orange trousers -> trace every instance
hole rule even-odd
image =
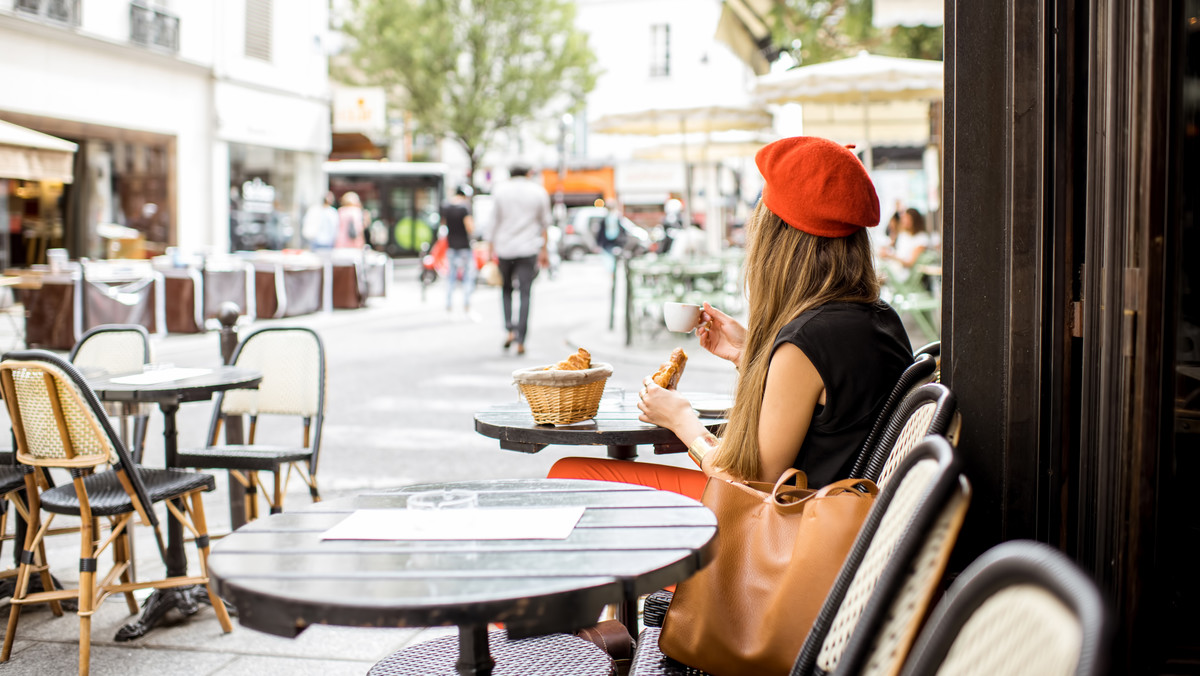
[[[700,501],[708,478],[702,471],[650,463],[601,458],[577,457],[566,457],[557,461],[548,472],[548,478],[585,479],[635,484],[677,493]]]

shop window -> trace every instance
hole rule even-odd
[[[250,58],[254,58],[268,61],[272,61],[272,41],[273,15],[272,0],[246,0],[245,35],[245,55]]]
[[[665,77],[670,75],[670,28],[668,24],[655,24],[650,27],[650,77]]]

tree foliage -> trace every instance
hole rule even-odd
[[[897,26],[882,31],[873,25],[873,0],[782,0],[774,6],[771,18],[774,40],[801,66],[850,57],[863,50],[882,55],[941,60],[943,52],[942,41],[943,30],[941,26]]]
[[[400,96],[399,104],[410,113],[422,132],[456,139],[470,158],[472,175],[497,134],[538,118],[555,105],[554,114],[578,110],[596,80],[596,59],[588,45],[586,35],[574,28],[575,8],[571,0],[353,0],[353,16],[343,28],[352,41],[348,56],[357,76],[340,73],[363,84],[382,86]]]

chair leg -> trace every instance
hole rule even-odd
[[[88,676],[90,664],[90,638],[92,609],[94,594],[94,572],[81,572],[79,588],[79,672],[80,676]],[[85,614],[85,604],[88,606]]]
[[[284,480],[284,476],[283,467],[277,467],[273,473],[274,482],[273,489],[273,496],[270,507],[270,514],[282,513],[283,509],[284,492],[283,488]]]
[[[206,587],[207,593],[224,633],[232,632],[232,625],[226,608],[223,602],[216,593],[208,572],[207,563],[209,548],[206,520],[201,493],[197,491],[191,494],[192,514],[192,521],[197,533],[196,541],[199,554],[199,560],[201,573],[206,579]]]
[[[0,662],[6,662],[10,658],[12,647],[19,621],[22,604],[12,603],[3,646],[0,652]],[[22,563],[19,570],[18,578],[12,599],[17,600],[25,598],[29,579],[29,564]]]
[[[132,525],[132,520],[127,520],[125,526],[125,532],[113,542],[113,550],[114,564],[119,565],[128,562],[129,566],[120,574],[120,581],[125,584],[130,584],[135,580],[132,571],[132,546],[129,530]],[[126,591],[124,595],[130,615],[137,614],[139,608],[135,597],[132,591]]]
[[[79,634],[79,675],[85,676],[89,673],[90,657],[90,640],[91,620],[95,603],[95,552],[93,546],[96,521],[87,512],[87,503],[83,501],[84,513],[81,519],[81,554],[78,598]],[[82,482],[76,478],[76,485],[80,495],[86,495],[82,490]],[[88,560],[91,565],[85,565]]]
[[[257,494],[258,488],[258,481],[257,472],[251,471],[246,472],[247,482],[245,494],[246,504],[246,517],[247,521],[256,520],[259,515]]]
[[[308,477],[307,481],[309,488],[311,498],[313,503],[321,502],[321,499],[318,488],[317,479],[311,468],[311,463],[306,463],[308,467],[307,477]]]
[[[132,451],[135,462],[141,463],[143,455],[148,426],[148,416],[144,415],[136,415],[134,418],[134,426],[132,444]]]

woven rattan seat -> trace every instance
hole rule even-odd
[[[206,448],[180,450],[174,466],[184,468],[230,470],[232,477],[246,488],[246,519],[258,518],[258,494],[260,489],[266,494],[271,514],[282,512],[287,484],[294,467],[307,485],[313,502],[321,501],[316,476],[323,424],[326,388],[325,354],[321,339],[312,329],[298,327],[267,327],[250,332],[239,344],[232,358],[233,365],[253,369],[263,373],[259,388],[252,390],[233,390],[219,394],[214,405]],[[257,425],[260,416],[284,416],[301,422],[300,441],[294,446],[256,444]],[[225,418],[248,416],[250,421],[248,443],[219,445],[219,435]],[[258,472],[273,473],[273,486],[268,491],[258,476]]]
[[[201,469],[227,469],[257,471],[275,471],[281,464],[306,461],[311,457],[311,450],[293,447],[244,444],[246,445],[228,445],[203,449],[190,450],[186,452],[186,466]]]
[[[608,676],[616,673],[615,665],[606,653],[591,642],[569,634],[556,634],[513,641],[508,641],[506,631],[496,630],[488,633],[490,651],[496,663],[492,676]],[[455,635],[420,643],[396,652],[377,663],[368,671],[368,676],[458,676],[455,663],[459,656],[459,637]]]
[[[138,474],[147,491],[151,502],[159,502],[185,495],[194,491],[210,491],[215,489],[215,480],[211,475],[175,470],[138,467]],[[116,472],[106,471],[84,477],[83,482],[93,516],[111,516],[135,512],[132,500],[120,482]],[[47,511],[61,514],[80,515],[80,503],[73,484],[66,484],[41,493],[41,507]]]
[[[13,466],[0,466],[0,496],[5,495],[13,491],[24,488],[24,472],[21,468]]]

